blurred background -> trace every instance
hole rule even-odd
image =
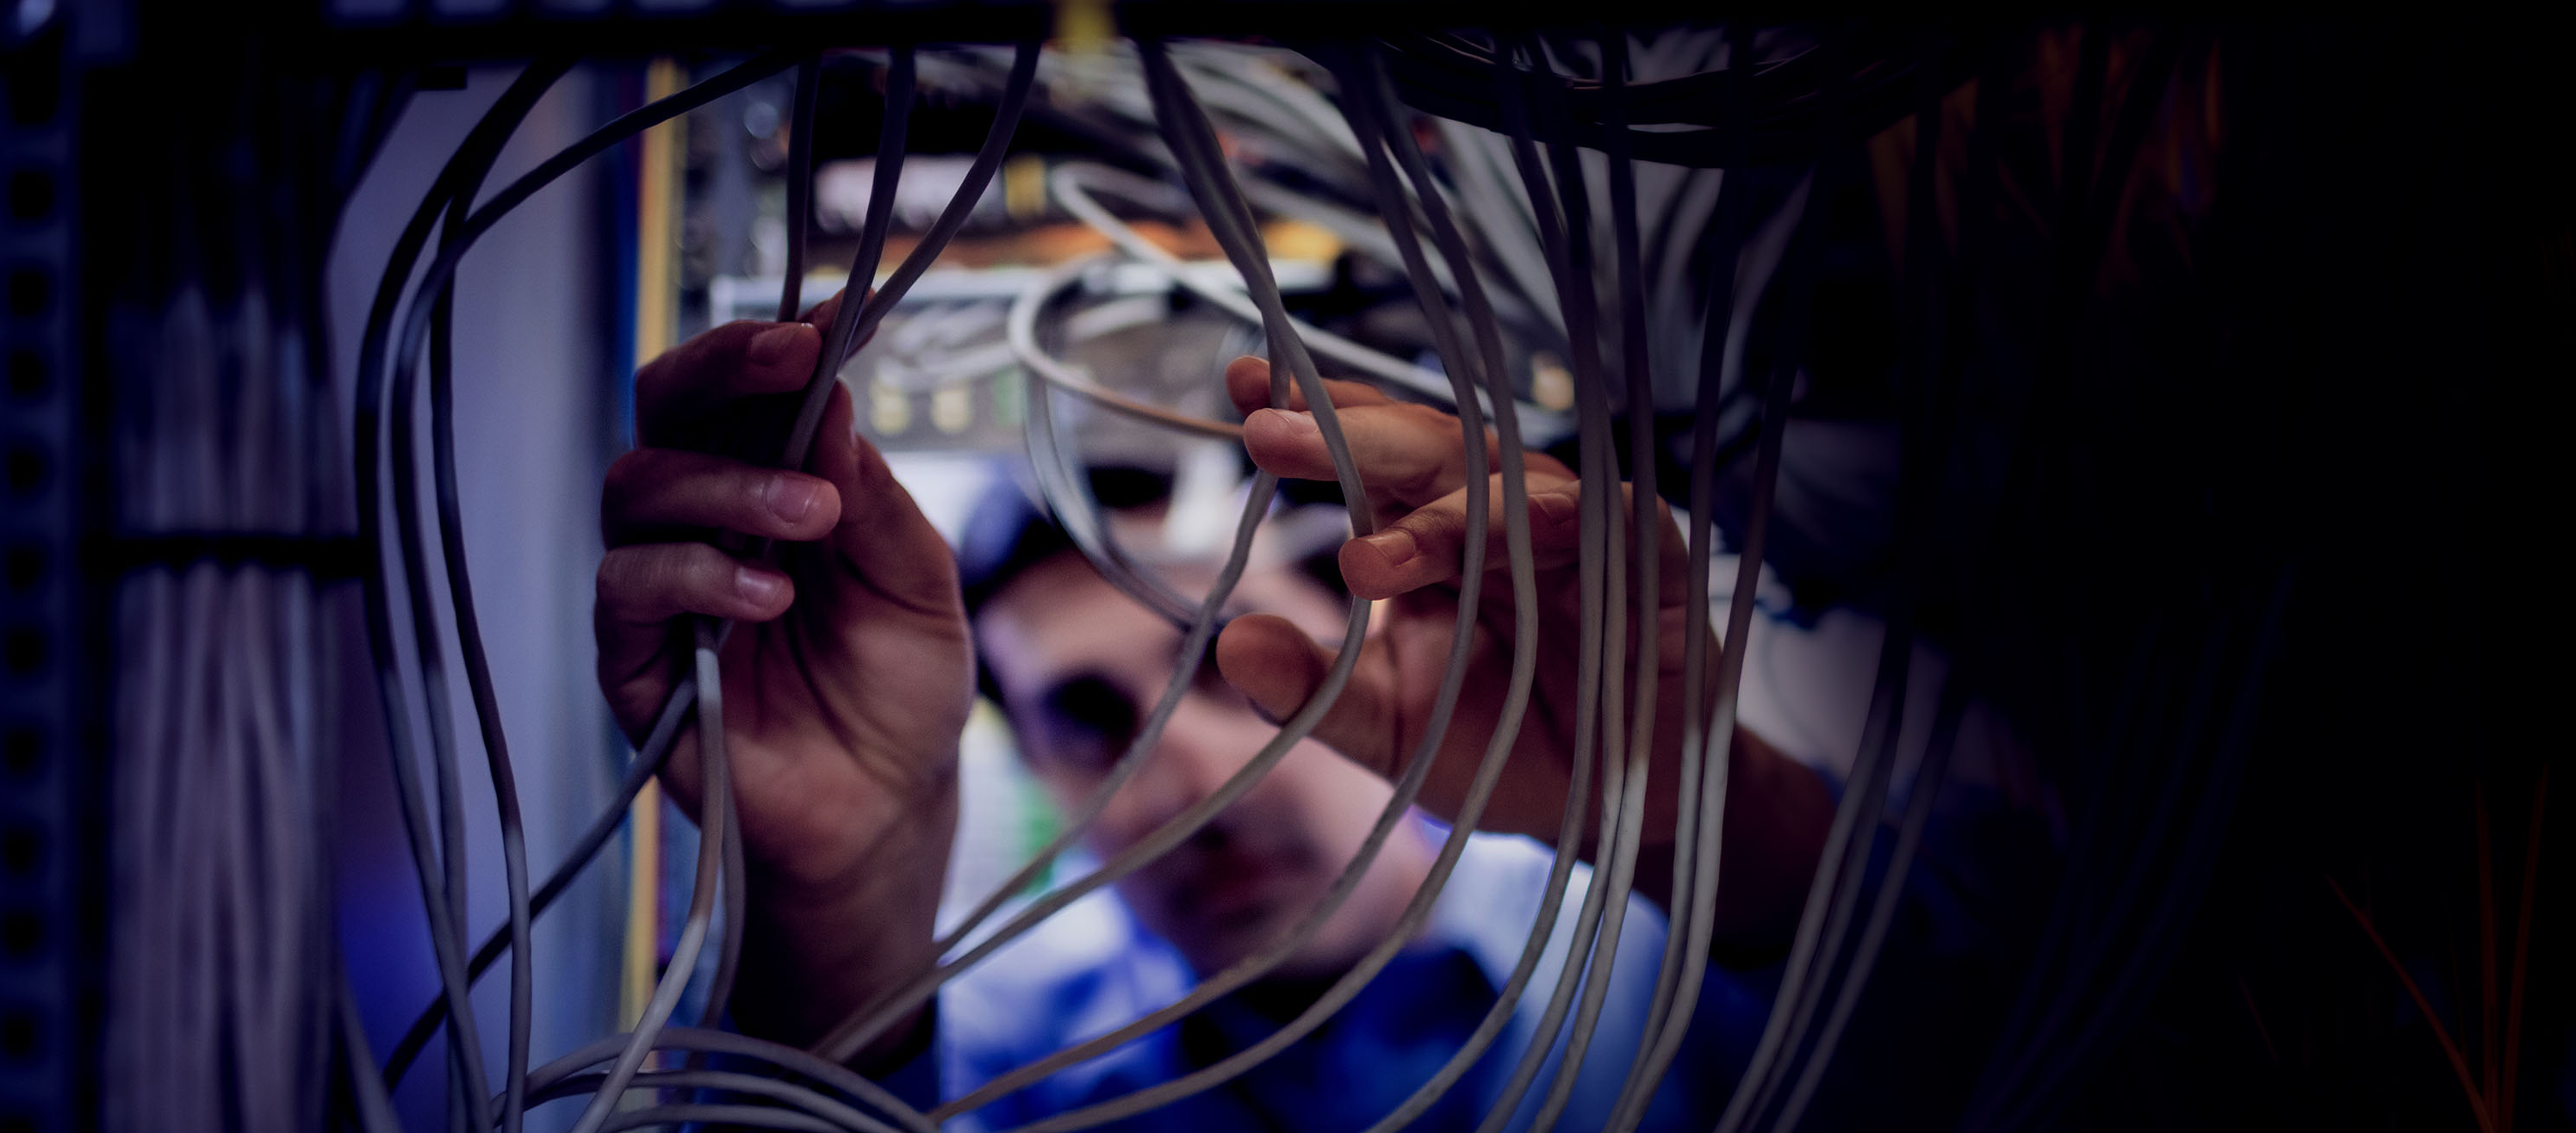
[[[2056,1114],[2066,1128],[2191,1127],[2212,1112],[2251,1126],[2499,1129],[2453,1078],[2499,1062],[2491,965],[2505,950],[2525,999],[2521,1128],[2567,1128],[2576,1105],[2566,828],[2544,788],[2566,751],[2563,416],[2572,273],[2562,26],[2341,17],[2341,22],[2035,21],[1935,29],[1984,46],[1960,66],[2023,132],[1994,142],[2009,185],[1966,252],[1955,333],[1972,359],[1956,463],[1933,471],[1929,553],[1897,558],[1897,390],[1906,122],[1816,157],[1813,167],[1743,170],[1755,216],[1815,216],[1815,307],[1746,667],[1745,724],[1838,777],[1858,751],[1893,596],[1930,577],[1954,600],[1919,603],[1922,672],[1975,654],[2038,751],[1966,773],[2034,801],[2072,852],[2058,906],[2017,890],[2032,941],[2050,908],[2123,960],[2049,990],[2103,1018],[2088,1088]],[[815,4],[321,3],[253,15],[158,3],[0,4],[8,105],[6,831],[0,831],[0,1133],[88,1127],[136,1072],[106,1036],[197,1008],[196,987],[235,978],[294,1005],[225,1043],[310,1036],[300,991],[339,952],[370,1046],[384,1052],[438,986],[373,705],[347,467],[357,354],[380,271],[437,170],[534,53],[583,52],[510,140],[488,184],[502,185],[605,121],[779,42],[853,44],[823,54],[805,301],[839,291],[867,205],[888,41],[1057,37],[1007,163],[946,252],[842,372],[866,434],[952,542],[997,483],[1039,496],[1029,448],[1032,379],[1003,340],[1013,306],[1044,294],[1047,351],[1121,394],[1199,418],[1224,418],[1223,362],[1266,349],[1254,327],[1135,263],[1058,191],[1069,177],[1133,234],[1219,280],[1232,275],[1161,156],[1132,56],[1105,28],[1208,32],[1178,54],[1252,191],[1279,283],[1295,314],[1378,355],[1383,385],[1433,387],[1440,369],[1320,70],[1291,45],[1352,32],[1368,5]],[[756,82],[590,161],[504,219],[459,271],[454,364],[463,531],[540,871],[610,799],[630,755],[596,692],[589,622],[603,470],[633,442],[635,367],[708,326],[773,317],[786,271],[793,78]],[[536,929],[536,1051],[617,1031],[656,976],[686,904],[695,827],[649,791],[630,826]],[[1531,223],[1491,189],[1510,160],[1490,130],[1423,130],[1491,239],[1511,374],[1534,445],[1570,455],[1571,374]],[[1249,470],[1238,449],[1056,395],[1052,436],[1074,459],[1167,477],[1176,502],[1155,553],[1203,553],[1229,532]],[[1681,485],[1704,325],[1699,248],[1721,177],[1653,167],[1657,465]],[[972,45],[925,52],[887,270],[929,226],[991,122],[1008,51]],[[969,724],[952,902],[986,893],[1057,829],[989,704]],[[2058,168],[2140,92],[2142,190],[2088,203]],[[1637,5],[1640,81],[1714,67],[1724,38],[1699,13]],[[1295,553],[1328,556],[1341,535],[1331,486],[1290,485],[1280,529]],[[1718,530],[1730,549],[1750,494],[1751,398],[1728,407]],[[468,872],[500,876],[490,780],[468,766]],[[2230,717],[2180,673],[2204,655],[2264,676]],[[1389,21],[1431,29],[1515,17],[1453,5],[1390,5]],[[2224,734],[2259,755],[2160,763],[2164,738]],[[2056,242],[2070,218],[2109,244],[2098,285]],[[222,745],[208,718],[274,732],[277,766]],[[277,913],[273,948],[213,944],[250,907]],[[1767,30],[1764,46],[1867,38],[1821,19]],[[424,1071],[395,1100],[423,1128],[443,1086]],[[2450,1060],[2424,1034],[2430,1018],[2486,1036]],[[470,924],[504,918],[500,886],[475,885]],[[1937,681],[1923,680],[1905,720],[1928,730]],[[505,980],[477,990],[486,1023],[504,1015]],[[1728,318],[1771,316],[1756,288]]]

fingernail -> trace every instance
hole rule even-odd
[[[1320,430],[1312,413],[1308,411],[1274,410],[1286,421],[1294,432],[1309,436],[1320,436]]]
[[[1401,528],[1392,528],[1366,537],[1364,541],[1377,548],[1391,566],[1402,566],[1418,554],[1418,546],[1413,534]]]
[[[1257,700],[1248,696],[1244,698],[1246,703],[1256,715],[1260,719],[1270,726],[1277,727],[1283,724],[1283,718],[1274,714]]]
[[[757,606],[766,607],[774,603],[784,586],[784,581],[776,576],[746,568],[737,568],[736,584],[739,595],[746,601]]]
[[[791,522],[801,521],[813,510],[819,494],[818,486],[811,482],[782,476],[771,478],[764,492],[766,505],[781,519]]]
[[[786,358],[802,333],[803,324],[788,323],[761,332],[750,341],[746,349],[746,356],[750,362],[760,365],[772,364]]]

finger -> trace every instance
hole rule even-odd
[[[1462,489],[1413,511],[1368,536],[1346,541],[1337,558],[1346,586],[1357,596],[1381,600],[1458,579],[1464,570],[1468,536],[1466,492]],[[1582,485],[1575,480],[1532,491],[1527,502],[1534,570],[1559,569],[1579,562],[1582,551],[1580,514]],[[1666,504],[1657,499],[1658,605],[1669,606],[1687,601],[1686,555]],[[1498,480],[1489,484],[1484,566],[1489,573],[1510,567],[1502,493]],[[1633,486],[1622,485],[1621,507],[1633,501]]]
[[[762,622],[781,615],[794,599],[794,585],[784,574],[763,565],[740,562],[704,542],[625,546],[608,551],[597,573],[594,624],[601,686],[611,694],[621,722],[632,727],[652,713],[668,683],[664,655],[673,619],[692,613]]]
[[[819,328],[828,326],[837,318],[837,314],[847,292],[845,288],[836,291],[830,296],[814,305],[801,314],[797,321],[813,325]]]
[[[704,542],[633,545],[610,550],[603,558],[597,580],[596,614],[603,624],[648,629],[657,635],[667,621],[690,613],[755,622],[773,620],[791,605],[795,587],[785,573],[764,564],[740,560]]]
[[[828,480],[802,473],[763,468],[719,456],[675,449],[635,449],[618,458],[608,470],[602,504],[603,534],[609,547],[661,540],[653,537],[687,529],[712,528],[766,538],[801,541],[819,538],[837,524],[841,495]]]
[[[1271,405],[1272,369],[1267,360],[1245,355],[1236,359],[1225,368],[1224,377],[1228,392],[1239,413],[1246,414]],[[1391,404],[1393,399],[1366,383],[1326,379],[1322,381],[1335,408]],[[1288,408],[1303,410],[1308,406],[1301,384],[1291,380],[1288,384]]]
[[[1220,673],[1271,719],[1285,721],[1303,707],[1322,683],[1336,657],[1285,618],[1268,614],[1251,614],[1234,619],[1217,639],[1216,654]],[[1383,648],[1368,646],[1348,682],[1311,734],[1346,756],[1382,774],[1390,773],[1395,761],[1395,743],[1400,739],[1393,687]]]
[[[1345,541],[1337,557],[1345,584],[1354,595],[1374,599],[1390,598],[1426,587],[1456,580],[1462,575],[1467,541],[1467,496],[1463,488],[1424,505],[1369,536]],[[1571,490],[1544,490],[1531,493],[1527,506],[1534,569],[1552,569],[1573,563],[1579,555],[1579,494]],[[1488,483],[1485,570],[1508,570],[1508,531],[1499,476]]]
[[[637,372],[638,435],[650,446],[697,425],[723,404],[747,396],[789,393],[802,389],[813,373],[821,348],[821,331],[806,323],[769,323],[743,320],[710,329],[652,360]]]
[[[1343,436],[1364,487],[1381,506],[1418,507],[1460,488],[1466,479],[1466,448],[1458,419],[1434,408],[1410,403],[1346,408],[1339,416]],[[1245,418],[1245,449],[1257,466],[1278,476],[1327,481],[1335,477],[1329,448],[1313,415],[1298,410],[1258,409]],[[1484,439],[1488,468],[1499,460],[1498,443],[1489,431]]]
[[[829,537],[845,565],[876,593],[914,611],[952,617],[962,606],[955,563],[947,544],[888,466],[880,450],[854,431],[854,409],[846,387],[835,387],[823,417],[810,470],[837,488],[841,511]]]

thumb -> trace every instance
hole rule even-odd
[[[1321,685],[1336,657],[1284,617],[1252,613],[1233,620],[1216,641],[1216,658],[1221,674],[1272,721],[1285,721],[1305,706]],[[1385,649],[1373,640],[1365,646],[1349,680],[1311,735],[1378,774],[1393,775],[1400,740],[1393,674]]]

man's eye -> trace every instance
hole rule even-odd
[[[1059,685],[1046,696],[1045,712],[1058,745],[1079,761],[1103,763],[1114,761],[1133,739],[1138,722],[1135,705],[1123,689],[1100,676],[1085,676]]]

